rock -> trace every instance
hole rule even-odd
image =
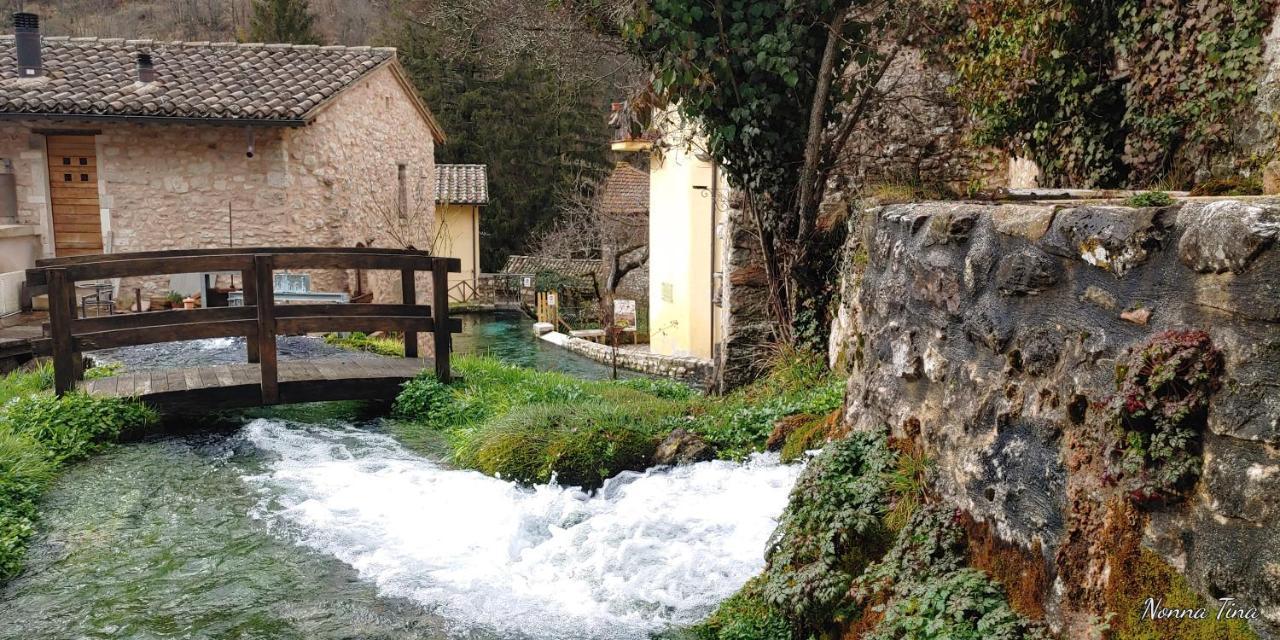
[[[670,433],[656,449],[653,459],[654,465],[683,465],[712,460],[715,455],[713,448],[700,436],[681,428],[677,428]]]
[[[1033,376],[1043,376],[1049,374],[1057,363],[1062,337],[1050,329],[1038,328],[1033,330],[1020,340],[1019,349],[1023,371]]]
[[[1124,311],[1120,314],[1120,318],[1132,323],[1143,326],[1147,325],[1152,313],[1149,309],[1143,308],[1137,308]]]
[[[1119,277],[1146,261],[1151,251],[1160,247],[1165,236],[1159,210],[1122,207],[1079,207],[1060,211],[1055,215],[1048,233],[1040,244],[1045,250],[1056,255],[1081,259],[1091,265],[1109,271]]]
[[[996,232],[1024,238],[1032,242],[1038,241],[1046,234],[1051,224],[1056,210],[1054,206],[1034,205],[1001,205],[992,209],[992,218]]]
[[[962,243],[968,239],[974,228],[979,218],[979,212],[961,208],[934,214],[930,220],[929,231],[929,236],[926,244],[938,244],[943,245],[955,243]]]
[[[1238,201],[1218,201],[1202,205],[1188,205],[1179,212],[1178,225],[1186,227],[1178,246],[1178,257],[1184,265],[1199,273],[1242,273],[1250,263],[1280,235],[1280,210]]]
[[[774,424],[774,428],[767,439],[765,446],[767,451],[781,451],[787,440],[796,430],[805,425],[807,421],[812,419],[812,416],[803,414],[780,417]]]
[[[1108,292],[1096,286],[1090,285],[1084,292],[1081,297],[1083,301],[1088,302],[1107,310],[1113,310],[1117,307],[1118,303],[1115,297]]]
[[[998,290],[1007,295],[1035,295],[1059,282],[1061,268],[1058,261],[1036,248],[1029,248],[1021,252],[1008,255],[1001,259],[995,275]]]

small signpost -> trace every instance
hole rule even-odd
[[[614,301],[614,326],[623,331],[635,331],[637,326],[636,305],[635,300],[629,300],[619,299]]]

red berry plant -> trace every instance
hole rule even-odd
[[[1153,336],[1142,346],[1129,351],[1127,361],[1117,367],[1118,393],[1109,401],[1114,431],[1107,453],[1107,468],[1104,480],[1125,490],[1138,503],[1158,503],[1175,499],[1198,478],[1201,465],[1201,435],[1205,426],[1212,394],[1219,389],[1224,360],[1206,332],[1197,330],[1163,331]]]

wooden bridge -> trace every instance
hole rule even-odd
[[[418,332],[433,334],[435,375],[446,382],[450,379],[451,333],[461,332],[461,323],[448,314],[448,273],[461,271],[460,261],[415,250],[287,247],[188,250],[95,255],[42,260],[25,275],[33,295],[49,294],[50,337],[32,343],[36,354],[53,356],[56,392],[61,394],[79,387],[92,394],[135,397],[163,408],[209,408],[266,405],[327,400],[392,399],[401,385],[427,365],[418,358]],[[77,316],[76,283],[115,278],[210,272],[239,272],[243,283],[244,306],[161,311],[82,318]],[[248,364],[143,371],[83,382],[82,351],[217,337],[245,337]],[[400,271],[402,304],[275,304],[273,272],[294,269],[352,269]],[[405,357],[277,362],[276,336],[335,331],[376,331],[397,331],[404,334]],[[415,276],[419,272],[431,274],[433,305],[416,304]]]

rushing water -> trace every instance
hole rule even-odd
[[[763,547],[799,470],[764,457],[740,464],[719,461],[617,477],[594,495],[556,486],[525,488],[473,472],[449,469],[404,449],[372,423],[307,424],[259,418],[230,434],[150,441],[124,446],[72,469],[57,482],[44,504],[42,532],[28,557],[29,569],[0,594],[0,638],[300,638],[639,639],[661,629],[696,621],[761,568]]]

